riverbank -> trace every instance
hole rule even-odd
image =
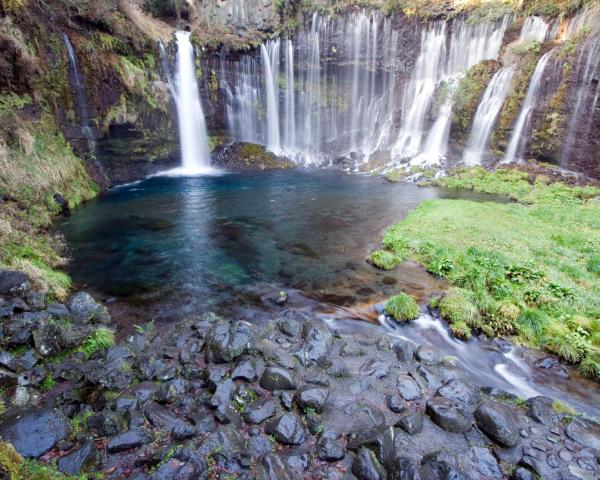
[[[536,348],[544,348],[579,366],[581,372],[592,377],[600,377],[600,303],[600,287],[598,219],[600,215],[599,188],[591,186],[569,186],[561,182],[551,182],[547,176],[514,169],[500,169],[489,172],[481,168],[458,170],[431,183],[440,186],[506,195],[517,201],[510,204],[475,202],[460,200],[434,200],[424,202],[403,221],[389,229],[384,238],[383,249],[370,257],[382,267],[391,268],[405,257],[415,259],[433,274],[447,278],[455,288],[431,302],[446,320],[457,337],[468,338],[474,333],[482,333],[490,337],[504,336]]]
[[[467,478],[533,478],[534,473],[544,478],[586,478],[599,472],[594,456],[600,446],[600,427],[545,397],[524,400],[499,390],[475,387],[449,358],[441,358],[435,349],[388,336],[333,330],[300,310],[269,299],[271,315],[255,316],[252,324],[208,314],[190,317],[164,331],[146,324],[117,346],[74,350],[69,354],[53,358],[34,333],[35,348],[2,353],[4,396],[23,398],[23,390],[31,395],[19,408],[11,404],[0,420],[0,437],[13,445],[21,455],[39,462],[24,461],[13,452],[0,458],[0,467],[9,472],[8,478],[52,479],[63,478],[55,469],[82,478],[190,479],[195,478],[337,478],[380,479],[397,477],[443,479],[461,475]],[[13,311],[5,314],[8,325],[22,325],[4,338],[17,346],[29,341],[23,318],[29,319],[28,328],[47,316],[61,320],[47,325],[70,325],[69,332],[93,322],[109,323],[104,308],[80,292],[64,306],[33,304],[28,285],[13,276],[3,284],[3,297],[12,300]],[[10,447],[0,443],[3,452],[11,452]]]

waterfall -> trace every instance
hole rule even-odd
[[[274,40],[268,42],[267,46],[261,43],[261,53],[264,71],[265,85],[265,91],[267,107],[267,145],[269,149],[277,154],[280,154],[279,105],[279,97],[278,93],[279,83],[279,52],[280,40]]]
[[[539,91],[544,70],[549,59],[553,52],[553,50],[543,55],[538,62],[534,71],[522,106],[513,129],[512,136],[503,163],[510,163],[520,158],[526,147],[526,141],[523,134],[527,132],[533,110],[535,107]]]
[[[189,32],[179,31],[176,34],[177,52],[175,80],[169,83],[172,85],[172,93],[177,110],[182,161],[181,170],[183,174],[195,174],[210,171],[210,159],[208,145],[208,138],[203,110],[199,94],[199,90],[195,72],[195,64],[194,53]]]
[[[470,135],[467,143],[467,147],[463,155],[463,162],[469,165],[476,165],[481,163],[482,157],[487,146],[492,130],[495,125],[497,118],[507,96],[509,87],[515,70],[515,65],[500,69],[495,73],[485,91],[481,101],[478,106],[474,119]]]
[[[526,19],[524,23],[519,37],[519,41],[534,41],[543,42],[547,40],[549,35],[549,30],[550,26],[540,17],[536,16],[531,16]]]
[[[73,90],[75,94],[75,106],[77,118],[83,139],[87,142],[88,152],[101,175],[107,180],[109,180],[103,166],[99,159],[97,154],[96,141],[97,136],[92,125],[90,109],[85,86],[80,73],[77,58],[73,47],[66,33],[63,33],[63,40],[67,52],[69,68],[69,79]]]
[[[577,62],[576,73],[577,82],[576,89],[575,105],[570,116],[569,125],[567,132],[565,145],[561,154],[561,158],[566,161],[569,161],[576,138],[575,134],[577,129],[578,135],[583,138],[589,133],[600,94],[600,34],[586,40],[582,48]]]
[[[301,26],[295,37],[270,40],[261,45],[257,56],[246,55],[238,59],[227,58],[213,59],[209,67],[220,71],[220,86],[226,94],[227,125],[232,138],[266,145],[268,149],[304,164],[329,164],[335,157],[353,155],[364,160],[377,149],[385,146],[393,127],[395,73],[394,68],[398,36],[391,26],[391,20],[380,13],[365,10],[330,18],[315,13]]]
[[[421,48],[413,76],[408,87],[405,91],[403,103],[403,118],[399,134],[393,148],[394,155],[398,158],[414,158],[412,164],[437,164],[446,155],[453,104],[453,95],[459,80],[469,68],[483,60],[496,58],[501,47],[504,34],[512,18],[506,15],[499,24],[485,23],[472,25],[465,21],[458,20],[453,23],[449,42],[446,33],[446,22],[438,22],[422,33]],[[428,133],[426,127],[428,114],[436,91],[445,82],[446,98],[440,107],[437,115]]]

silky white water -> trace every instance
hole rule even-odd
[[[190,32],[180,31],[176,33],[177,53],[175,78],[172,84],[172,91],[177,111],[182,162],[180,172],[184,174],[196,174],[210,171],[210,158],[208,144],[208,138],[205,119],[200,97],[196,74],[194,53],[192,44],[190,40]]]
[[[539,91],[544,70],[548,61],[554,51],[550,51],[543,55],[538,62],[531,78],[525,98],[514,126],[510,142],[503,163],[509,163],[520,159],[526,147],[527,143],[525,138],[533,111],[535,107]]]
[[[524,23],[519,37],[519,41],[535,41],[542,42],[546,41],[549,35],[550,26],[540,17],[536,16],[531,16],[526,19]]]
[[[463,157],[463,162],[468,165],[477,165],[481,163],[483,156],[488,144],[491,133],[495,125],[500,111],[506,99],[511,81],[516,67],[512,66],[501,69],[495,73],[487,87],[477,109],[473,122],[471,131]]]

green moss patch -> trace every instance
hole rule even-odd
[[[501,193],[526,203],[500,203],[459,200],[432,200],[424,202],[403,221],[388,230],[385,240],[389,244],[396,239],[407,246],[407,254],[422,264],[429,272],[445,277],[457,288],[449,291],[439,303],[440,312],[460,337],[469,338],[467,329],[481,331],[488,335],[515,336],[518,341],[548,349],[573,363],[578,363],[583,373],[597,376],[600,371],[600,278],[597,272],[600,243],[600,202],[597,197],[599,190],[592,187],[570,187],[561,183],[548,184],[543,178],[530,183],[527,174],[513,170],[484,171],[478,168],[460,171],[435,183],[454,188],[463,188],[492,193]]]

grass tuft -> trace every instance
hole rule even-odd
[[[397,321],[402,322],[417,319],[420,314],[420,309],[416,301],[410,296],[404,293],[399,293],[388,300],[385,306],[385,311]]]
[[[396,254],[386,250],[377,250],[372,252],[368,259],[371,264],[377,268],[384,270],[390,270],[396,267],[402,260]]]
[[[85,339],[79,350],[83,352],[86,358],[86,359],[92,356],[96,352],[100,350],[106,350],[115,344],[115,335],[113,331],[104,327],[100,327]]]

